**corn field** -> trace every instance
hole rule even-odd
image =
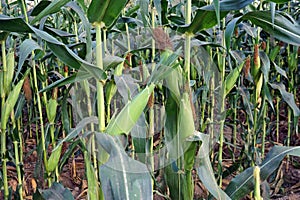
[[[101,0],[0,0],[0,40],[1,44],[0,69],[1,118],[0,141],[1,154],[0,167],[0,199],[73,200],[87,199],[96,200],[170,199],[175,200],[204,199],[231,200],[248,199],[300,199],[300,136],[299,132],[300,100],[300,2],[294,0]]]

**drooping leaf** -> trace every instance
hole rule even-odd
[[[77,0],[75,3],[75,1],[69,2],[66,6],[70,8],[76,12],[80,19],[86,32],[86,50],[87,48],[86,56],[86,60],[89,62],[93,61],[92,60],[92,52],[91,54],[92,48],[91,29],[91,25],[88,20],[86,14],[85,16],[85,11],[83,10],[85,7],[84,2],[80,3],[82,1]],[[76,3],[78,2],[81,6],[80,6]]]
[[[281,83],[277,83],[279,84],[273,83],[275,84],[270,83],[271,87],[274,89],[275,89],[279,90],[284,100],[292,109],[295,117],[300,116],[300,110],[297,105],[295,101],[295,98],[293,94],[288,92],[287,93],[285,86]]]
[[[261,51],[260,53],[259,51],[259,56],[262,62],[261,63],[261,70],[264,76],[264,80],[265,82],[269,82],[270,65],[270,60],[268,56],[265,52]]]
[[[288,18],[281,14],[277,13],[275,14],[274,23],[272,23],[272,16],[270,12],[271,11],[253,11],[245,14],[240,20],[249,20],[254,24],[261,27],[262,29],[272,35],[278,39],[290,44],[298,46],[300,45],[300,34],[299,36],[300,29],[300,25],[295,21],[290,21],[291,17]],[[287,17],[289,15],[285,13]]]
[[[116,56],[105,56],[103,60],[103,67],[105,71],[115,67],[124,61],[124,59],[120,57]]]
[[[235,18],[228,23],[225,30],[225,43],[227,51],[229,51],[231,42],[231,37],[235,29],[237,21],[241,18],[240,17],[236,17],[238,18]]]
[[[192,23],[191,24],[182,26],[178,28],[178,31],[183,33],[188,32],[186,33],[191,33],[195,34],[196,32],[200,32],[207,29],[211,28],[216,25],[218,24],[218,20],[214,11],[210,10],[204,10],[200,8],[200,9],[197,10],[196,13],[195,17],[192,19]],[[225,11],[222,11],[224,12],[220,12],[220,19],[224,18],[227,14],[229,12]]]
[[[44,28],[45,32],[46,31],[54,34],[60,37],[74,37],[75,35],[76,34],[72,34],[68,32],[61,30],[53,28],[46,26]]]
[[[12,18],[4,15],[0,15],[0,30],[8,32],[12,32],[33,33],[33,32],[30,27],[27,23],[25,23],[23,19],[19,17],[15,18]]]
[[[125,103],[126,103],[134,97],[139,91],[139,87],[136,79],[132,78],[132,76],[128,74],[124,74],[120,76],[114,76],[115,83],[116,83],[119,94],[121,95]]]
[[[91,24],[96,23],[100,24],[102,23],[105,27],[109,28],[115,21],[121,13],[126,4],[128,0],[119,0],[117,4],[114,0],[100,0],[102,1],[96,0],[92,0],[92,1],[88,9],[87,14],[89,20]]]
[[[287,80],[288,78],[286,71],[281,68],[274,62],[273,63],[273,64],[275,68],[275,69],[277,72],[278,73],[282,76],[286,78]]]
[[[46,32],[33,27],[29,25],[20,18],[12,18],[0,16],[0,30],[11,32],[12,32],[35,33],[37,36],[41,38],[47,42],[48,46],[57,57],[63,62],[67,65],[73,68],[78,69],[82,67],[85,71],[89,72],[94,77],[97,79],[101,80],[102,79],[106,79],[106,73],[99,68],[83,60],[70,49],[63,43],[57,40],[57,39],[50,35]]]
[[[250,101],[250,97],[249,93],[246,89],[239,87],[238,89],[240,94],[241,94],[243,102],[244,108],[246,111],[247,115],[249,118],[249,122],[250,128],[253,124],[254,122],[253,111],[252,113],[253,106],[251,102]]]
[[[63,142],[69,141],[78,136],[85,127],[89,124],[98,124],[98,118],[94,116],[90,117],[87,117],[83,119],[77,124],[76,128],[75,128],[69,133],[68,134],[65,138],[61,140],[53,150],[54,151],[61,146]]]
[[[20,52],[18,64],[18,69],[16,75],[17,78],[18,76],[21,71],[23,65],[26,59],[32,52],[33,51],[39,49],[37,50],[42,50],[42,49],[34,40],[30,39],[26,39],[26,40],[22,42],[19,48],[20,48]]]
[[[95,133],[95,137],[97,145],[100,145],[110,156],[108,161],[100,167],[100,174],[101,186],[104,193],[105,199],[122,199],[129,200],[133,199],[148,200],[152,200],[152,187],[151,178],[150,174],[146,165],[131,158],[127,155],[123,148],[119,146],[119,145],[112,136],[106,134],[100,133]]]
[[[260,175],[261,181],[263,181],[267,179],[279,166],[283,158],[287,155],[300,156],[300,146],[294,147],[274,146],[267,155],[265,159],[259,167],[260,167]],[[225,191],[233,200],[242,198],[253,190],[254,188],[253,167],[250,167],[234,178],[227,187]]]
[[[275,111],[273,103],[273,98],[271,94],[270,90],[266,83],[264,83],[263,88],[264,95],[266,99],[269,103],[273,111]]]

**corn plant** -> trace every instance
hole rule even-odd
[[[280,167],[283,159],[287,156],[286,169],[293,169],[296,163],[293,158],[300,155],[299,141],[294,140],[299,131],[299,44],[299,1],[232,0],[214,1],[121,0],[117,2],[110,0],[79,0],[27,1],[1,1],[0,17],[1,65],[0,69],[1,119],[1,148],[0,199],[25,199],[26,195],[39,199],[75,199],[83,196],[89,199],[189,199],[205,198],[226,199],[241,199],[247,196],[256,199],[268,198],[271,193],[266,186]],[[74,196],[75,190],[63,184],[64,167],[71,164],[76,174],[75,157],[80,154],[85,171],[83,179],[87,181],[87,190],[82,192],[80,197]],[[28,178],[22,173],[28,152],[25,144],[28,139],[35,141],[37,159],[31,185],[34,191],[27,190]],[[17,187],[12,186],[11,167],[16,169]],[[195,191],[200,183],[206,191],[199,197]]]

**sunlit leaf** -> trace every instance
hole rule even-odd
[[[47,164],[48,164],[46,169],[48,170],[46,171],[53,172],[58,165],[60,158],[62,147],[62,145],[59,145],[51,154],[48,160]]]
[[[112,118],[107,128],[106,132],[111,135],[128,134],[130,131],[134,126],[142,113],[148,102],[149,97],[153,91],[156,85],[152,84],[148,86],[135,96],[132,101],[129,101],[115,118]]]
[[[236,82],[238,79],[240,75],[245,62],[242,62],[239,66],[235,68],[227,75],[224,83],[225,87],[225,95],[226,95],[232,90],[236,83]]]

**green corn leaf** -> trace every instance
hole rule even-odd
[[[69,32],[53,28],[45,26],[44,29],[46,31],[49,33],[53,34],[62,38],[65,37],[74,37],[77,35],[73,34],[69,33]]]
[[[179,170],[177,166],[175,161],[170,165],[166,166],[165,170],[164,171],[165,178],[170,191],[170,199],[191,199],[188,194],[187,183],[186,178],[182,170]]]
[[[103,66],[105,71],[110,69],[113,68],[117,67],[118,65],[124,61],[124,59],[120,57],[116,56],[105,56],[103,60]]]
[[[256,100],[256,104],[258,100],[258,99],[260,96],[263,84],[264,78],[263,80],[263,76],[261,73],[256,84],[255,90]]]
[[[167,91],[167,95],[165,109],[166,115],[164,131],[166,139],[167,144],[171,144],[167,146],[169,153],[170,153],[169,158],[174,161],[178,158],[178,151],[176,147],[178,146],[178,129],[179,103],[177,97],[174,97],[168,89]]]
[[[283,3],[289,2],[291,0],[266,0],[269,2],[273,2],[278,4]]]
[[[238,23],[244,20],[250,20],[254,24],[261,27],[265,31],[272,35],[278,39],[290,44],[298,46],[300,45],[300,34],[299,36],[300,29],[300,25],[295,21],[290,21],[291,17],[288,18],[281,14],[276,13],[273,17],[271,11],[253,11],[247,13],[243,16],[236,18],[229,22],[226,28],[225,34],[226,46],[228,51],[230,44],[231,36],[236,25]],[[274,62],[274,56],[270,56],[270,60]],[[279,49],[276,52],[278,53]],[[285,13],[285,15],[289,15]]]
[[[4,89],[6,94],[8,94],[11,88],[11,84],[13,79],[15,66],[14,67],[15,63],[14,51],[10,50],[7,55],[7,71],[5,72],[6,74],[6,80],[4,82]]]
[[[213,5],[215,10],[217,21],[218,26],[220,26],[220,1],[218,0],[213,0]]]
[[[196,32],[200,32],[207,29],[211,28],[216,25],[218,24],[218,19],[217,19],[215,11],[208,10],[204,10],[200,8],[200,9],[197,10],[196,13],[195,17],[192,19],[192,23],[189,25],[185,25],[178,28],[178,31],[183,33],[188,32],[186,33],[191,33],[195,34]],[[229,12],[225,11],[222,11],[224,12],[220,12],[220,19],[224,18],[227,14]]]
[[[39,37],[46,41],[48,47],[52,50],[53,54],[59,58],[63,62],[67,65],[73,68],[77,69],[81,68],[86,71],[90,73],[91,75],[97,79],[102,80],[108,78],[105,72],[97,67],[83,60],[64,44],[46,32],[35,28],[31,26],[26,23],[20,18],[10,18],[6,16],[0,15],[0,30],[12,32],[35,33]]]
[[[286,155],[300,156],[300,146],[294,147],[274,146],[267,155],[265,159],[262,163],[263,164],[259,165],[261,171],[260,175],[261,181],[263,181],[267,179],[279,166],[281,162]],[[253,167],[250,167],[234,178],[227,187],[225,191],[230,197],[231,199],[236,200],[243,198],[243,197],[251,192],[254,188]]]
[[[91,29],[91,25],[88,20],[86,14],[85,16],[86,10],[84,9],[87,9],[83,1],[85,0],[78,0],[75,2],[71,2],[67,4],[67,6],[77,13],[77,14],[81,21],[86,32],[86,50],[87,48],[86,56],[86,60],[89,62],[93,61],[92,60],[92,52],[91,54],[92,48]],[[81,6],[77,5],[80,4]]]
[[[279,90],[284,100],[292,109],[295,117],[300,116],[300,110],[297,105],[295,101],[295,98],[293,94],[286,91],[286,90],[285,86],[281,83],[275,84],[277,83],[271,84],[273,83],[269,83],[273,89],[275,89]]]
[[[121,13],[126,4],[127,4],[128,0],[119,0],[117,4],[114,0],[100,0],[102,1],[96,0],[92,0],[92,1],[88,9],[87,14],[89,20],[91,24],[95,23],[102,24],[106,27],[109,28],[116,20]]]
[[[156,85],[152,84],[151,84],[141,91],[138,95],[134,97],[132,101],[129,101],[116,117],[112,119],[111,120],[106,130],[107,133],[111,135],[128,134],[130,131],[134,126],[142,113],[148,102],[149,97],[153,91]]]
[[[228,11],[239,10],[247,6],[253,2],[253,0],[238,0],[240,1],[232,0],[223,0],[219,2],[219,10],[222,11]],[[211,5],[205,6],[200,9],[206,10],[210,10],[210,11],[214,10],[218,10],[216,9],[215,0],[213,5]]]
[[[179,119],[179,126],[178,133],[182,141],[183,141],[188,137],[192,136],[194,134],[195,128],[193,114],[191,107],[191,105],[190,98],[188,93],[184,93],[182,98],[180,102]]]
[[[274,23],[272,21],[272,16],[270,11],[252,11],[254,12],[249,12],[242,17],[241,20],[249,20],[254,24],[261,27],[262,29],[272,35],[278,39],[290,44],[298,46],[300,45],[300,34],[299,36],[300,29],[300,25],[295,21],[291,21],[292,18],[285,13],[284,15],[277,13],[275,14]]]
[[[4,84],[0,84],[0,93],[1,97],[4,96],[5,96],[4,88]],[[1,70],[0,73],[0,83],[3,83],[3,77],[4,79],[3,74],[3,70]]]
[[[51,4],[51,1],[46,0],[42,0],[44,1],[41,1],[34,7],[30,13],[30,16],[36,16],[40,13],[50,4]]]
[[[274,25],[275,16],[276,8],[276,3],[272,2],[270,2],[270,8],[271,6],[270,10],[272,19],[272,24]]]
[[[227,51],[229,51],[231,43],[231,38],[236,26],[237,21],[241,18],[239,17],[232,19],[227,25],[225,31],[225,43]]]
[[[39,91],[40,92],[44,92],[52,89],[56,87],[59,87],[67,85],[80,81],[89,79],[94,77],[94,75],[91,75],[93,74],[88,72],[84,69],[80,69],[80,71],[72,75],[65,78],[63,78],[51,84]],[[115,56],[108,56],[104,58],[103,63],[105,70],[111,68],[113,68],[124,60],[119,57]],[[97,71],[98,69],[93,68],[93,70]]]
[[[239,93],[242,97],[244,108],[246,111],[247,115],[249,118],[249,126],[252,127],[254,123],[254,119],[252,110],[253,108],[253,106],[251,102],[250,101],[250,96],[249,92],[244,88],[240,87],[239,88],[238,87]]]
[[[24,78],[17,83],[17,84],[9,94],[5,102],[3,112],[2,110],[1,117],[1,128],[4,130],[6,130],[6,125],[8,121],[10,113],[11,113],[14,108],[15,105],[18,99],[22,86],[23,86]],[[28,73],[28,72],[29,71],[25,72]]]
[[[45,92],[52,89],[56,87],[60,87],[62,86],[69,85],[76,82],[80,80],[85,80],[93,77],[92,76],[90,73],[81,71],[82,72],[77,73],[67,77],[68,78],[62,78],[55,82],[51,84],[39,91],[40,93]]]
[[[138,160],[141,162],[145,163],[146,160],[148,156],[147,157],[146,150],[148,145],[148,141],[147,137],[148,133],[148,126],[145,114],[143,113],[142,113],[136,124],[132,129],[130,134],[132,138],[134,145],[135,155],[136,155]]]
[[[47,112],[48,121],[52,124],[54,123],[56,115],[57,107],[58,105],[57,100],[51,98],[48,103]]]
[[[34,196],[36,197],[33,199],[38,199],[40,198],[46,200],[53,200],[51,199],[60,200],[74,200],[74,198],[72,194],[69,189],[64,188],[62,184],[55,182],[54,182],[50,188],[45,190],[38,189],[39,194],[38,195],[37,197],[36,193]]]
[[[261,70],[264,76],[264,80],[265,82],[269,82],[270,65],[270,60],[268,56],[265,52],[261,51],[260,53],[259,51],[259,56],[262,62],[261,63]]]
[[[151,179],[152,179],[150,174],[146,165],[139,162],[129,157],[124,150],[123,147],[120,147],[113,137],[109,135],[101,133],[95,133],[96,144],[101,146],[110,156],[108,161],[100,167],[100,177],[102,189],[104,193],[105,199],[126,199],[124,200],[139,199],[152,200],[153,196]]]
[[[30,39],[25,39],[21,44],[19,48],[20,48],[20,52],[18,64],[18,69],[16,74],[16,78],[18,76],[22,69],[22,67],[26,59],[32,52],[32,51],[37,50],[42,50],[42,49],[34,40]]]
[[[59,45],[52,43],[47,43],[49,48],[51,49],[54,54],[55,55],[63,62],[69,66],[73,68],[78,69],[82,67],[83,70],[88,72],[94,77],[99,80],[102,80],[107,78],[107,76],[105,72],[99,68],[83,60],[77,55],[67,47],[64,45]]]
[[[131,75],[127,74],[123,74],[120,76],[116,76],[115,74],[114,78],[117,88],[118,92],[122,97],[123,98],[125,103],[126,103],[130,100],[137,94],[139,89],[139,85],[137,84],[137,80],[133,78],[132,77]]]
[[[61,7],[68,3],[71,0],[52,0],[54,1],[50,1],[52,2],[40,12],[39,13],[31,22],[31,24],[34,24],[39,21],[44,17],[50,14],[56,13],[56,12],[60,11]]]
[[[107,95],[105,96],[106,100],[106,101],[109,105],[113,97],[116,93],[117,91],[117,87],[114,81],[109,81],[105,86],[105,91]]]
[[[78,136],[85,127],[89,124],[98,124],[98,118],[94,116],[90,117],[87,117],[81,120],[76,126],[69,134],[68,132],[68,135],[58,143],[56,147],[53,151],[57,150],[55,149],[62,145],[63,142],[65,142],[69,141]]]
[[[21,18],[20,17],[14,18],[9,17],[4,15],[0,15],[0,30],[8,32],[28,33],[33,33],[33,30],[31,30],[30,25],[29,25]]]
[[[62,145],[60,145],[56,147],[55,150],[53,150],[48,160],[47,164],[47,168],[46,168],[48,172],[53,172],[58,165],[60,158],[62,147]]]
[[[146,28],[149,24],[150,26],[149,21],[149,0],[140,0],[139,2],[141,15],[143,22],[143,23]],[[155,0],[154,0],[154,4],[156,9],[157,9],[158,13],[159,16],[160,10],[160,1],[159,3]]]
[[[245,62],[242,62],[239,66],[235,68],[230,72],[226,78],[224,83],[225,89],[225,96],[232,90],[235,85],[235,84],[239,77]]]
[[[214,172],[211,165],[210,158],[210,150],[209,146],[210,142],[210,136],[199,132],[195,132],[195,136],[199,138],[200,141],[202,141],[202,144],[199,150],[197,157],[196,167],[198,175],[201,181],[208,190],[216,199],[229,200],[231,200],[230,199],[223,190],[219,187],[215,178]]]
[[[273,111],[275,112],[273,101],[273,97],[272,96],[269,88],[267,84],[265,82],[263,85],[263,92],[266,99],[270,105]]]
[[[86,171],[86,173],[88,184],[88,189],[89,187],[88,194],[88,199],[99,199],[99,189],[95,172],[89,157],[90,157],[89,153],[86,151],[84,151],[84,159]]]

